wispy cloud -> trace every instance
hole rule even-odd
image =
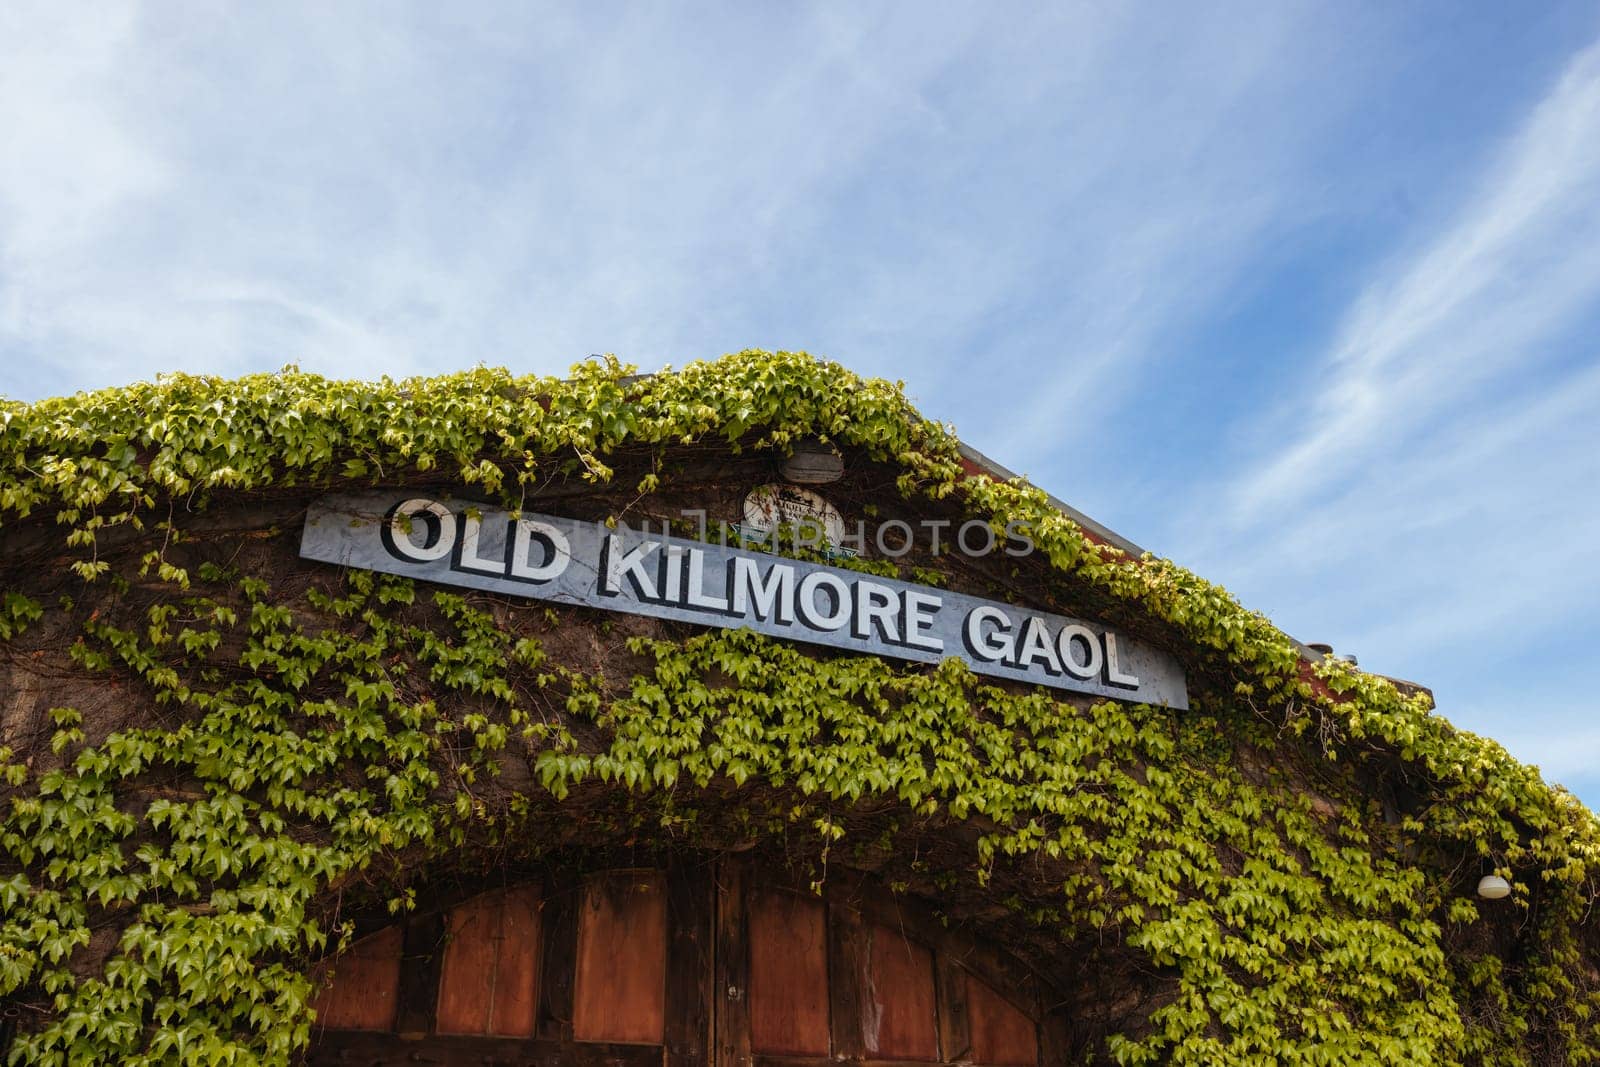
[[[1184,549],[1203,572],[1219,577],[1304,640],[1326,640],[1362,656],[1363,666],[1433,684],[1445,715],[1501,741],[1557,778],[1583,778],[1594,746],[1587,681],[1573,674],[1600,625],[1600,362],[1600,42],[1578,53],[1465,185],[1470,190],[1434,231],[1399,235],[1403,250],[1381,266],[1342,317],[1329,344],[1279,406],[1254,412],[1248,430],[1264,460],[1194,493]]]
[[[927,398],[957,387],[962,360],[982,359],[1007,376],[1071,362],[1023,409],[993,424],[1018,451],[1030,451],[1062,407],[1107,390],[1112,367],[1144,356],[1152,330],[1201,305],[1213,282],[1238,269],[1273,197],[1258,180],[1294,152],[1296,117],[1254,102],[1281,98],[1298,65],[1282,55],[1304,13],[1290,4],[1233,24],[1089,5],[1021,15],[948,4],[739,12],[692,23],[665,9],[562,10],[398,8],[380,21],[355,8],[189,9],[129,6],[80,35],[85,18],[65,4],[10,4],[0,50],[7,141],[0,215],[0,352],[30,369],[0,378],[0,391],[37,396],[83,379],[110,381],[174,367],[238,370],[295,360],[315,370],[362,375],[489,361],[554,371],[592,351],[612,350],[651,366],[752,344],[808,347],[911,380]]]
[[[1372,665],[1404,674],[1406,661],[1456,647],[1485,669],[1492,660],[1512,661],[1548,640],[1548,631],[1563,629],[1574,613],[1594,614],[1600,583],[1600,459],[1594,428],[1600,421],[1600,366],[1599,362],[1567,373],[1542,375],[1537,388],[1503,402],[1456,407],[1441,425],[1400,452],[1370,462],[1362,475],[1248,529],[1222,522],[1211,527],[1206,561],[1293,628],[1315,619],[1335,632],[1298,634],[1308,640],[1334,638],[1370,656]]]
[[[1600,292],[1600,74],[1600,43],[1580,53],[1480,180],[1478,191],[1444,232],[1398,262],[1386,278],[1370,287],[1341,326],[1335,343],[1316,374],[1317,395],[1292,417],[1301,428],[1271,460],[1234,485],[1230,495],[1237,520],[1249,521],[1313,497],[1368,467],[1376,453],[1404,448],[1469,395],[1516,385],[1521,376],[1540,373],[1551,352],[1542,345],[1593,309]]]
[[[555,371],[590,352],[613,350],[650,366],[754,343],[789,344],[766,312],[798,278],[826,289],[852,261],[833,257],[818,216],[833,195],[881,165],[882,146],[897,137],[938,136],[942,119],[922,89],[984,39],[976,10],[948,12],[930,32],[915,9],[789,11],[689,24],[668,10],[523,12],[518,6],[482,7],[461,16],[419,5],[374,22],[366,11],[315,6],[244,10],[129,8],[102,20],[52,4],[8,5],[0,45],[0,116],[7,142],[0,168],[0,355],[0,390],[34,396],[83,379],[109,381],[180,367],[231,370],[297,361],[328,373],[367,375],[487,361]]]

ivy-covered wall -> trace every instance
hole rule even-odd
[[[310,966],[350,933],[347,901],[406,907],[414,871],[568,849],[583,839],[713,849],[777,843],[825,878],[831,863],[874,867],[1001,930],[1075,991],[1079,1050],[1091,1062],[1218,1064],[1570,1064],[1600,1053],[1595,816],[1491,742],[1454,729],[1418,696],[1332,660],[1313,666],[1266,620],[1168,560],[1129,558],[1088,538],[1033,488],[964,474],[951,430],[914,412],[897,387],[800,354],[748,352],[642,379],[612,361],[581,364],[567,380],[517,378],[496,369],[394,383],[340,383],[292,372],[231,381],[189,377],[0,409],[0,780],[0,986],[13,1063],[289,1063],[310,1037]],[[922,559],[918,576],[1105,618],[1173,648],[1191,672],[1193,711],[1063,701],[1058,694],[980,681],[954,661],[934,668],[801,649],[741,632],[612,619],[301,563],[294,556],[300,510],[326,487],[440,485],[534,509],[620,515],[683,491],[715,494],[735,472],[812,434],[846,451],[860,491],[887,508],[1026,523],[1040,554],[975,573]],[[1490,869],[1513,881],[1511,900],[1481,904],[1471,888]],[[904,840],[946,842],[908,861]]]

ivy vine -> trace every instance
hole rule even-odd
[[[644,378],[611,359],[581,364],[563,381],[484,370],[401,382],[345,383],[289,371],[234,380],[187,376],[31,404],[0,403],[0,537],[52,545],[78,584],[52,599],[26,567],[9,566],[0,596],[0,639],[14,685],[63,633],[70,670],[106,681],[137,714],[113,729],[69,700],[51,708],[43,747],[8,726],[0,752],[0,996],[28,1009],[10,1050],[11,1063],[290,1063],[311,1038],[312,963],[350,935],[324,905],[344,888],[485,834],[516,837],[540,807],[598,788],[637,797],[686,844],[700,844],[694,810],[710,790],[766,789],[793,799],[775,815],[843,848],[852,807],[869,801],[978,826],[972,880],[1026,867],[1040,884],[1018,907],[1063,943],[1114,937],[1165,985],[1146,1013],[1093,1052],[1116,1064],[1577,1064],[1600,1058],[1595,865],[1600,834],[1594,815],[1492,743],[1453,728],[1425,699],[1333,659],[1310,665],[1286,636],[1217,587],[1164,559],[1132,558],[1089,537],[1033,487],[968,473],[951,429],[917,414],[898,387],[801,354],[747,352]],[[555,480],[611,484],[621,455],[694,445],[779,450],[816,435],[893,467],[907,502],[942,502],[997,524],[1023,523],[1055,574],[1167,627],[1213,680],[1188,714],[1109,702],[1081,708],[1044,691],[986,684],[954,660],[933,668],[813,653],[737,630],[628,641],[626,678],[573,671],[553,649],[567,616],[496,605],[363,572],[288,590],[199,543],[197,514],[337,485],[443,480],[526,507]],[[1465,889],[1478,869],[1501,871],[1515,886],[1503,919],[1484,914]],[[1290,767],[1322,767],[1313,791]],[[519,761],[530,777],[514,789],[502,781]],[[659,489],[654,467],[636,489]]]

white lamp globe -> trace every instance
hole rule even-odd
[[[1493,900],[1501,899],[1509,895],[1511,891],[1511,886],[1507,880],[1495,874],[1490,874],[1482,877],[1478,883],[1477,890],[1478,896],[1484,899]]]

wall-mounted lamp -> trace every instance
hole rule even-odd
[[[1496,900],[1504,898],[1510,894],[1511,890],[1510,882],[1498,875],[1491,874],[1481,877],[1477,887],[1478,897],[1489,900]]]
[[[782,463],[782,475],[787,481],[797,484],[827,484],[838,480],[843,474],[843,458],[833,447],[815,439],[806,439],[796,444],[793,453]]]

